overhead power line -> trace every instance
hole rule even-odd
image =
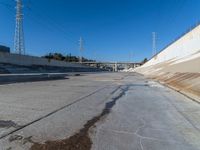
[[[36,6],[33,2],[29,0],[29,7],[27,7],[27,8],[31,14],[31,15],[36,16],[36,17],[41,23],[42,21],[44,25],[45,23],[45,27],[47,26],[53,29],[54,30],[55,30],[62,34],[65,38],[66,39],[74,44],[77,45],[77,44],[72,36],[74,35],[72,34],[70,34],[69,31],[66,31],[66,28],[60,24],[59,23],[58,24],[56,20],[48,15],[42,10],[39,10],[42,12],[37,11],[33,9],[32,10],[32,6],[36,7]]]

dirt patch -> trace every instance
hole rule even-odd
[[[0,128],[8,128],[12,127],[17,128],[21,126],[18,125],[14,122],[10,120],[9,121],[1,120],[0,121]]]
[[[19,135],[14,135],[9,137],[9,142],[18,141],[23,139],[23,136]]]
[[[92,145],[92,142],[89,136],[89,132],[90,128],[94,127],[95,124],[102,118],[109,114],[111,110],[116,103],[116,101],[125,95],[126,91],[128,91],[129,87],[125,87],[127,88],[120,88],[121,92],[118,96],[114,97],[111,102],[106,103],[105,107],[100,115],[97,116],[88,121],[80,131],[74,135],[68,138],[63,140],[53,141],[48,141],[43,144],[38,143],[34,143],[32,147],[31,146],[31,150],[90,150]]]

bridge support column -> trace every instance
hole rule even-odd
[[[114,71],[117,72],[118,70],[118,66],[116,62],[114,66]]]

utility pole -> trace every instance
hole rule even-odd
[[[130,51],[129,56],[129,62],[131,63],[133,60],[133,55],[134,57],[133,51]]]
[[[156,48],[156,32],[152,32],[152,56],[153,56],[157,53]]]
[[[133,51],[130,51],[129,60],[129,65],[128,63],[126,67],[128,70],[131,66],[132,68],[131,62],[133,62],[133,58],[134,56]]]
[[[82,51],[84,50],[83,43],[83,38],[81,37],[80,36],[79,45],[80,54],[79,58],[79,62],[82,63]]]
[[[15,32],[14,45],[14,49],[17,54],[24,55],[25,53],[25,46],[24,39],[23,24],[23,9],[22,11],[23,7],[22,0],[16,0],[16,23]]]

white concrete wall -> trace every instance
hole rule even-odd
[[[178,60],[200,52],[200,25],[199,25],[176,41],[170,45],[154,57],[146,63],[146,64],[142,66],[145,67],[153,65],[167,61],[172,60]]]
[[[38,57],[22,55],[15,54],[3,53],[0,52],[0,63],[6,63],[20,65],[26,66],[35,65],[44,65],[49,66],[66,67],[85,67],[79,64],[68,63],[66,62],[53,60],[49,61],[48,59]]]

